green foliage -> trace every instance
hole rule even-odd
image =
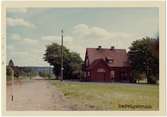
[[[8,66],[13,67],[14,67],[14,63],[12,59],[10,59],[9,62]]]
[[[20,75],[20,71],[18,67],[16,66],[14,66],[14,64],[13,60],[10,60],[8,66],[6,68],[6,75],[10,77],[11,77],[12,73],[12,69],[14,73],[14,77],[18,78]]]
[[[43,77],[47,78],[45,77],[49,78],[50,76],[50,74],[45,72],[39,72],[39,76]]]
[[[10,67],[8,65],[6,68],[6,74],[7,76],[11,76],[12,72]]]
[[[20,71],[18,67],[14,67],[14,77],[18,78],[20,75]]]
[[[158,39],[153,40],[150,46],[151,52],[153,56],[157,59],[159,59],[159,37],[156,38]]]
[[[74,52],[70,52],[67,48],[63,46],[63,58],[64,74],[64,79],[67,79],[72,78],[74,72],[82,71],[81,70],[81,68],[82,60],[79,54]],[[56,43],[52,43],[51,45],[48,45],[46,51],[44,55],[44,60],[48,62],[49,64],[54,66],[53,71],[53,72],[55,75],[57,79],[60,74],[61,66],[61,46]]]
[[[34,76],[37,76],[39,74],[37,72],[30,68],[26,67],[20,67],[19,69],[19,73],[21,76],[30,77],[30,78]]]
[[[156,48],[154,43],[156,42],[156,46],[157,44],[157,39],[153,39],[148,37],[144,38],[143,39],[134,41],[129,49],[130,49],[128,53],[129,59],[129,61],[132,67],[133,72],[137,72],[143,74],[141,73],[145,73],[147,78],[148,83],[152,84],[156,83],[155,78],[151,77],[152,76],[159,76],[159,56],[157,56],[155,57],[153,53],[156,51],[152,48]],[[159,77],[156,77],[156,79],[157,81]],[[134,79],[136,78],[134,77],[133,77]],[[159,47],[159,42],[158,45]],[[159,49],[158,50],[159,52]]]
[[[131,82],[136,83],[137,83],[137,81],[141,80],[140,73],[141,75],[141,73],[135,70],[132,71],[133,78]]]

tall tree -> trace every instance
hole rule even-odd
[[[159,64],[159,59],[157,59],[157,58],[153,56],[153,49],[151,49],[155,46],[152,44],[155,40],[156,42],[156,39],[152,39],[152,38],[147,37],[140,40],[137,40],[133,42],[129,49],[130,49],[128,53],[129,57],[129,60],[132,67],[133,72],[144,73],[145,73],[145,74],[147,78],[148,83],[155,83],[158,78]]]
[[[159,37],[156,38],[158,39],[153,40],[150,46],[150,48],[152,51],[151,52],[154,57],[158,59],[159,59]]]
[[[14,63],[12,59],[10,59],[9,62],[8,66],[6,68],[6,73],[9,77],[11,74],[13,69],[14,73],[14,76],[18,78],[20,73],[19,74],[20,71],[18,67],[14,65]]]
[[[44,56],[44,60],[48,62],[51,66],[52,64],[54,68],[53,67],[53,71],[57,79],[60,74],[61,64],[61,47],[60,45],[56,43],[52,43],[52,44],[47,46]],[[81,65],[82,61],[81,57],[79,56],[80,55],[74,52],[70,52],[67,48],[63,46],[63,57],[64,61],[63,59],[64,69],[64,75],[65,79],[69,79],[72,75],[73,69],[73,65],[76,64]]]
[[[10,67],[14,67],[14,63],[12,59],[10,59],[9,62],[8,66]]]

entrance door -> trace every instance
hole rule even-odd
[[[101,82],[105,81],[105,72],[97,72],[96,77],[96,81],[100,81],[98,82],[103,81]]]
[[[101,68],[99,69],[97,69],[95,80],[96,81],[105,81],[105,70]]]

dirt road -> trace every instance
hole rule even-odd
[[[57,91],[55,87],[50,84],[48,80],[42,80],[42,78],[40,77],[35,77],[31,80],[27,80],[15,81],[14,90],[14,99],[15,100],[11,101],[12,90],[11,83],[8,82],[7,89],[7,100],[6,105],[7,103],[7,110],[26,111],[26,110],[28,111],[35,110],[33,111],[40,110],[69,110],[68,103],[67,101],[62,94],[58,91]]]

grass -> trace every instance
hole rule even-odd
[[[76,82],[71,82],[63,81],[65,82],[55,81],[51,81],[53,85],[55,85],[57,89],[61,91],[64,95],[66,99],[68,99],[72,106],[71,105],[72,110],[158,110],[159,108],[159,87],[158,85],[138,84],[134,84],[114,83],[96,83]]]

